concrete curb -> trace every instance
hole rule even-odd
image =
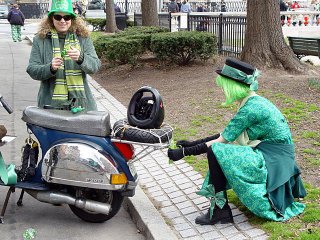
[[[126,198],[124,202],[124,207],[130,215],[135,223],[137,227],[145,237],[149,240],[173,240],[178,239],[177,237],[170,228],[165,222],[163,218],[140,187],[141,186],[137,186],[136,191],[136,195],[131,198]]]

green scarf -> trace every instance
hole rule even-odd
[[[65,63],[57,69],[55,84],[53,93],[51,105],[57,107],[65,107],[66,105],[70,105],[71,101],[76,100],[73,104],[74,107],[81,107],[86,108],[86,97],[84,89],[84,85],[83,81],[82,72],[79,65],[73,60],[69,56],[66,52],[72,47],[82,51],[78,39],[74,33],[67,33],[65,40],[64,47],[62,51],[61,51],[59,42],[59,38],[56,30],[51,30],[52,36],[53,57],[62,57]]]

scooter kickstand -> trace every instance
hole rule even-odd
[[[8,203],[10,197],[12,192],[15,192],[15,188],[14,187],[10,187],[7,193],[5,201],[1,212],[0,219],[0,224],[3,224],[4,222],[4,216]]]
[[[24,192],[25,192],[23,188],[20,195],[20,196],[17,202],[17,206],[21,207],[22,205],[23,207],[22,199],[23,201]]]

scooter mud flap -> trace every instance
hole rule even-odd
[[[0,154],[0,177],[4,184],[7,185],[15,185],[17,182],[17,175],[15,171],[15,166],[14,164],[10,164],[7,168],[1,153]]]

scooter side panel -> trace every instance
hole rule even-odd
[[[100,137],[78,134],[66,132],[58,131],[53,129],[49,129],[41,127],[31,124],[27,124],[28,128],[31,130],[38,140],[40,144],[41,149],[44,156],[49,149],[55,145],[67,142],[73,142],[84,143],[89,145],[96,149],[102,151],[106,155],[110,156],[114,161],[119,172],[124,172],[129,180],[127,181],[135,182],[136,178],[132,175],[127,164],[125,160],[111,142],[110,137]],[[41,181],[41,176],[42,168],[41,170],[42,162],[40,162],[36,170],[36,175],[33,180],[36,181]]]
[[[46,152],[42,164],[42,175],[45,181],[53,183],[93,188],[97,189],[118,190],[125,187],[122,185],[111,185],[110,182],[111,174],[118,174],[119,172],[111,159],[109,159],[94,148],[84,143],[74,143],[63,143],[55,145]]]

